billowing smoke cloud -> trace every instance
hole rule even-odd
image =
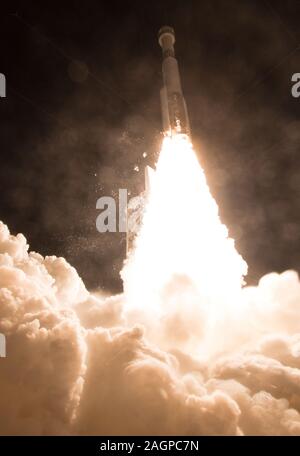
[[[142,325],[129,325],[124,307],[122,295],[111,297],[90,294],[74,269],[63,258],[45,257],[30,251],[23,235],[11,236],[6,225],[0,224],[0,332],[7,336],[7,357],[0,359],[0,434],[161,434],[288,435],[300,434],[300,342],[299,319],[300,284],[296,273],[292,271],[263,277],[258,286],[244,289],[239,313],[226,323],[226,330],[218,331],[217,348],[207,344],[198,357],[184,352],[166,330],[164,337],[169,339],[169,350],[162,349]],[[189,332],[187,328],[179,333],[184,342]],[[200,330],[198,342],[200,348],[203,334]],[[200,322],[189,319],[190,327]]]

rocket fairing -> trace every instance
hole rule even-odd
[[[175,57],[174,45],[175,41],[175,33],[173,28],[165,26],[159,30],[158,39],[160,45],[162,49],[163,59],[162,65],[163,83],[164,84],[160,92],[161,105],[163,129],[164,134],[171,136],[174,134],[185,134],[190,136],[190,127],[186,104],[183,96],[178,65],[177,59]]]

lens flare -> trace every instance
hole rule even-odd
[[[184,135],[178,135],[171,137],[165,137],[151,186],[140,231],[135,242],[135,248],[124,267],[122,273],[128,309],[164,316],[173,307],[184,306],[181,310],[183,315],[191,300],[197,301],[197,305],[193,304],[193,310],[201,309],[214,318],[219,318],[221,310],[235,305],[243,283],[243,278],[247,272],[247,265],[235,248],[233,239],[228,237],[228,230],[220,221],[217,204],[211,195],[204,174],[188,137]]]

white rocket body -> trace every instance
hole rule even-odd
[[[179,70],[174,50],[175,37],[174,30],[170,27],[162,27],[158,33],[159,43],[162,48],[163,56],[162,70],[163,76],[163,86],[160,92],[163,130],[164,134],[170,136],[177,134],[182,134],[190,136],[190,128],[186,105],[182,92]],[[131,199],[128,204],[127,209],[127,257],[135,247],[135,241],[140,229],[144,212],[151,189],[151,184],[153,180],[155,172],[150,166],[145,167],[145,191],[138,196]]]
[[[190,136],[190,128],[188,115],[185,100],[183,96],[178,65],[178,63],[175,57],[174,45],[175,41],[175,35],[174,30],[170,27],[165,26],[161,28],[158,35],[159,43],[162,49],[163,56],[162,71],[164,84],[160,92],[163,130],[165,135],[182,134],[186,134]]]

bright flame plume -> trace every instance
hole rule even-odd
[[[164,139],[147,203],[141,228],[136,240],[135,249],[122,271],[125,292],[129,309],[148,313],[158,312],[160,316],[167,312],[167,308],[178,305],[187,306],[189,296],[194,300],[197,295],[197,301],[214,319],[218,317],[220,306],[224,308],[235,305],[243,283],[243,278],[247,272],[247,265],[235,248],[233,239],[228,238],[228,230],[220,221],[217,204],[211,195],[204,174],[189,140],[186,136],[178,135]]]

